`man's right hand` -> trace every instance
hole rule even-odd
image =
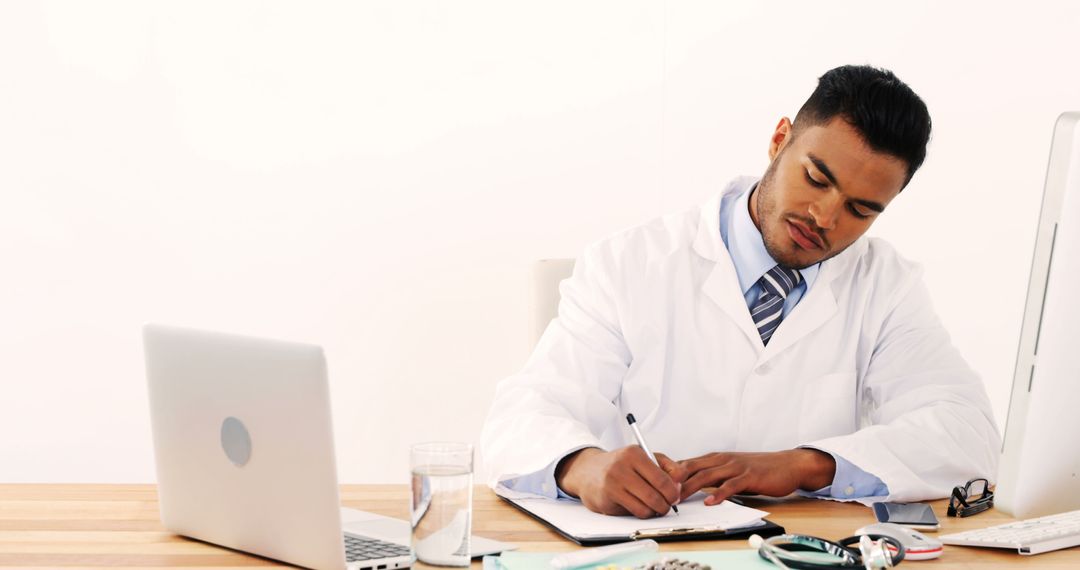
[[[655,454],[660,467],[654,464],[640,446],[632,445],[614,451],[606,452],[597,448],[586,448],[569,455],[560,461],[556,469],[556,482],[563,491],[579,498],[586,507],[592,511],[610,515],[623,515],[630,514],[643,519],[666,514],[672,505],[677,504],[681,493],[681,485],[686,475],[685,468],[660,453]]]

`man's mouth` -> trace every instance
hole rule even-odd
[[[789,234],[794,241],[802,248],[808,250],[819,250],[824,249],[824,244],[822,238],[817,234],[812,231],[805,225],[800,222],[791,220],[785,220]]]

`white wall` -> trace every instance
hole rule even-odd
[[[939,310],[964,353],[985,378],[999,421],[1004,419],[1052,124],[1058,112],[1080,108],[1074,36],[1080,8],[1069,4],[798,2],[354,2],[125,2],[4,2],[0,15],[0,481],[153,481],[139,325],[155,321],[320,343],[327,347],[342,481],[404,482],[409,442],[437,438],[476,440],[496,380],[514,371],[528,355],[528,264],[541,257],[574,257],[585,244],[618,229],[704,201],[732,175],[764,171],[768,136],[780,115],[793,114],[826,69],[847,62],[891,67],[927,100],[936,124],[925,168],[872,230],[924,265]],[[971,288],[972,271],[989,277]]]

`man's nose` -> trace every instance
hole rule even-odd
[[[836,224],[843,207],[843,198],[838,191],[834,190],[826,193],[816,201],[811,203],[809,207],[809,213],[817,226],[824,230],[830,230],[834,228]]]

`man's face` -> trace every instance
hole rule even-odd
[[[903,188],[907,174],[905,162],[893,156],[876,152],[866,145],[859,133],[839,116],[826,124],[800,128],[796,133],[787,117],[782,119],[772,137],[769,151],[771,163],[750,199],[751,216],[761,233],[768,253],[781,265],[795,269],[802,269],[839,254],[867,231],[875,219]]]

